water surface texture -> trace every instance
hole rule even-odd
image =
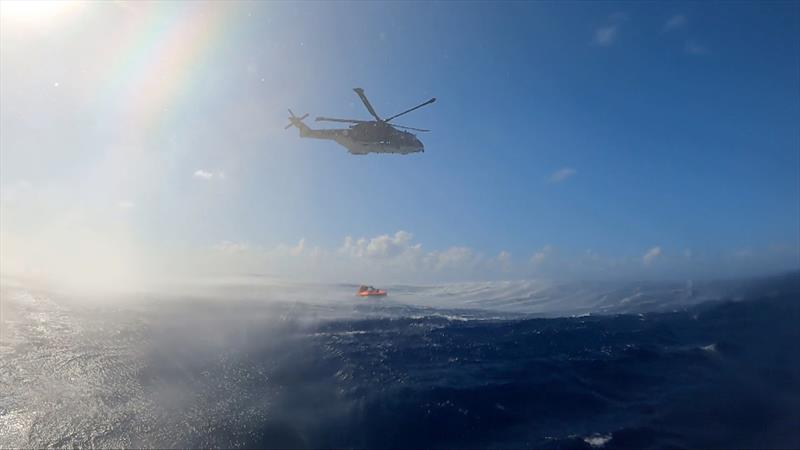
[[[90,302],[7,282],[2,289],[2,339],[0,365],[0,445],[4,448],[65,446],[98,447],[520,447],[571,448],[798,447],[800,441],[800,354],[793,343],[800,342],[800,277],[794,274],[761,281],[696,285],[537,285],[518,283],[393,288],[396,295],[375,301],[352,298],[353,286],[307,286],[303,294],[291,299],[292,285],[209,288],[210,295],[147,296]],[[589,306],[609,313],[587,315],[582,309]]]

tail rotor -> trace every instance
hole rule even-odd
[[[288,109],[289,115],[290,113],[289,119],[290,123],[284,128],[287,129],[287,130],[293,126],[297,126],[299,128],[299,124],[301,124],[303,120],[309,116],[309,114],[307,113],[301,117],[299,117],[295,116],[295,115],[291,109]]]

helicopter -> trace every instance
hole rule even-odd
[[[411,130],[419,132],[428,132],[429,130],[396,125],[388,123],[398,117],[435,102],[435,97],[414,107],[385,119],[381,118],[375,111],[361,88],[353,88],[374,120],[363,120],[316,117],[314,121],[321,122],[351,123],[350,127],[346,129],[311,129],[302,121],[308,117],[308,113],[299,118],[289,109],[289,123],[284,129],[288,129],[293,126],[298,128],[300,137],[332,140],[345,147],[352,155],[365,155],[371,153],[393,153],[406,154],[420,152],[424,152],[424,146],[415,135],[405,130]]]

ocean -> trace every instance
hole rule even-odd
[[[452,284],[435,286],[389,286],[389,296],[380,300],[355,298],[355,285],[291,284],[253,277],[192,286],[182,290],[86,298],[5,279],[2,285],[2,333],[0,357],[0,448],[47,447],[472,448],[798,448],[800,439],[800,272],[771,278],[718,282],[585,283],[505,282]]]

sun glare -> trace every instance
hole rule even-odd
[[[61,0],[4,0],[0,2],[0,17],[3,21],[7,20],[29,24],[40,24],[48,22],[62,15],[66,12],[76,7],[80,3],[71,1]]]

